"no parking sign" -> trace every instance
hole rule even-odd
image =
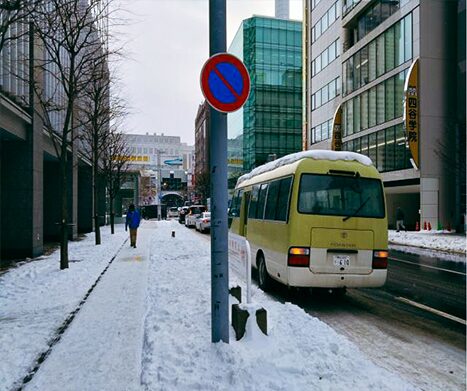
[[[226,53],[219,53],[209,58],[204,65],[201,72],[201,87],[203,94],[207,101],[215,110],[226,113],[235,111],[242,107],[248,98],[250,90],[250,79],[249,74],[243,62],[233,55]]]

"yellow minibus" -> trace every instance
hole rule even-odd
[[[387,273],[388,244],[386,207],[382,181],[380,175],[368,157],[352,152],[311,150],[292,154],[258,167],[238,180],[229,209],[229,231],[246,237],[250,244],[253,267],[258,269],[258,284],[264,291],[271,287],[271,278],[290,287],[329,288],[344,292],[346,287],[379,287],[385,284]]]

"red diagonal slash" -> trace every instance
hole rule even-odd
[[[240,98],[240,97],[238,94],[217,68],[218,67],[214,67],[213,69],[216,74],[226,86],[229,90],[235,97],[238,101]]]

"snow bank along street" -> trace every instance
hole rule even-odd
[[[18,387],[39,354],[45,351],[56,330],[76,307],[115,254],[117,255],[70,325],[24,390],[100,390],[282,390],[416,390],[409,381],[376,365],[345,337],[292,303],[281,304],[254,286],[251,299],[268,311],[268,336],[249,332],[238,342],[231,328],[230,344],[211,344],[210,257],[209,237],[199,235],[174,221],[144,222],[139,232],[138,249],[130,249],[127,241],[119,251],[127,236],[121,225],[113,236],[104,228],[102,246],[94,246],[93,234],[79,242],[70,243],[70,270],[59,271],[58,253],[10,270],[0,278],[0,390],[10,390]],[[236,285],[236,276],[231,274],[230,285]]]
[[[402,231],[398,232],[394,230],[389,230],[388,235],[389,242],[393,244],[412,246],[427,249],[443,251],[466,255],[466,236],[454,232],[440,231],[430,231],[406,232]]]

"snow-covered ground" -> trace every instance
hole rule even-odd
[[[388,237],[390,244],[410,246],[453,253],[466,254],[466,236],[452,232],[444,231],[409,231],[407,232],[403,231],[397,232],[394,230],[389,230]]]
[[[94,246],[94,235],[88,235],[83,241],[69,242],[69,269],[59,271],[59,251],[39,260],[26,263],[0,276],[0,390],[9,390],[25,376],[39,354],[47,349],[48,344],[57,329],[72,311],[76,309],[82,299],[123,243],[127,235],[120,226],[115,235],[110,235],[110,231],[107,227],[102,230],[102,245]]]
[[[211,344],[210,315],[210,259],[209,236],[202,237],[174,221],[144,222],[139,232],[138,249],[131,249],[127,244],[119,251],[127,236],[121,225],[114,236],[104,229],[102,246],[94,246],[92,234],[82,241],[70,243],[70,269],[59,271],[58,252],[37,261],[26,263],[0,276],[0,390],[10,390],[18,386],[40,353],[47,350],[49,342],[68,315],[78,307],[82,299],[115,254],[115,259],[72,322],[25,390],[103,391],[108,390],[285,390],[412,390],[416,389],[409,381],[376,365],[351,342],[324,323],[291,303],[281,304],[253,286],[252,301],[268,310],[268,336],[263,336],[251,322],[243,339],[237,342],[232,328],[230,335],[230,344]],[[429,243],[434,243],[433,234],[390,233],[391,239],[420,235]],[[237,277],[231,272],[230,285],[238,283]],[[422,242],[417,238],[414,245]]]

